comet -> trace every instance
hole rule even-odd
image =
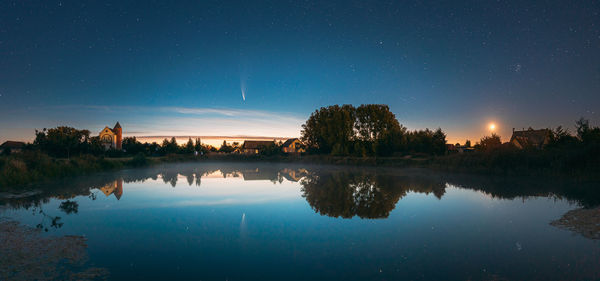
[[[240,84],[242,99],[243,97],[243,101],[245,101],[245,93],[246,89],[244,81],[242,80]]]

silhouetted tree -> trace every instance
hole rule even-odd
[[[135,155],[139,153],[149,153],[145,145],[138,141],[137,141],[136,137],[125,137],[122,142],[122,147],[125,152],[130,155]]]
[[[83,152],[88,152],[90,147],[90,132],[87,130],[79,130],[71,127],[60,126],[59,127],[48,129],[44,129],[41,131],[36,130],[35,135],[34,146],[47,153],[52,156],[59,157],[65,157],[69,158],[73,154],[79,154]]]
[[[274,140],[273,142],[268,145],[262,145],[259,150],[261,155],[271,156],[274,155],[283,154],[281,146],[281,142],[277,142]]]
[[[500,137],[494,133],[490,136],[486,136],[481,139],[479,143],[480,147],[481,150],[485,151],[489,151],[495,149],[500,148],[502,144]]]
[[[209,152],[210,150],[211,152],[211,147],[207,145],[204,145],[202,144],[200,139],[198,137],[195,142],[194,148],[195,150],[204,154]]]
[[[184,152],[187,153],[193,153],[194,151],[194,147],[195,149],[194,143],[190,137],[188,140],[188,141],[185,146]]]
[[[355,109],[352,105],[342,105],[344,106],[332,105],[334,106],[323,107],[313,113],[302,127],[302,139],[307,145],[309,149],[321,153],[330,154],[330,153],[339,155],[348,154],[354,135],[354,128],[356,116]]]
[[[230,145],[224,140],[222,145],[221,146],[218,151],[221,152],[225,153],[229,153],[233,152],[235,148],[234,147]]]
[[[302,135],[302,140],[307,144],[309,151],[320,153],[336,155],[345,155],[352,154],[360,156],[374,155],[383,156],[389,156],[395,153],[413,152],[442,155],[446,150],[446,142],[445,135],[440,128],[434,132],[428,129],[419,131],[408,132],[398,121],[387,105],[368,104],[355,108],[351,105],[323,107],[313,113],[303,126]]]
[[[446,134],[440,129],[442,128],[438,128],[433,134],[432,139],[433,137],[432,146],[432,153],[437,155],[441,155],[445,154],[447,150],[446,141]]]
[[[589,120],[582,118],[580,118],[576,123],[577,136],[582,143],[587,144],[600,144],[600,127],[591,127],[589,124]]]
[[[568,146],[573,146],[577,144],[578,143],[578,139],[570,134],[566,129],[562,128],[562,126],[558,126],[556,129],[552,130],[551,134],[550,135],[550,140],[548,144],[548,147],[553,148],[559,148],[557,147],[565,148]]]
[[[161,148],[162,153],[165,154],[174,154],[179,152],[179,147],[176,141],[176,137],[172,137],[170,141],[169,140],[165,138],[163,141]]]

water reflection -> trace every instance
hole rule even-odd
[[[376,174],[357,171],[351,172],[339,171],[336,172],[310,173],[301,181],[303,196],[315,211],[323,215],[335,217],[351,218],[355,216],[362,218],[386,218],[394,208],[397,202],[410,191],[428,194],[432,193],[440,200],[445,192],[445,182],[433,181],[422,178],[412,178],[404,176],[398,176],[391,174]]]
[[[75,271],[89,273],[88,269],[96,265],[111,271],[111,278],[119,280],[181,279],[236,280],[320,280],[330,279],[359,280],[447,279],[458,280],[522,279],[533,280],[597,280],[599,275],[598,222],[580,219],[598,217],[594,211],[576,212],[566,199],[585,207],[597,206],[600,189],[591,187],[596,183],[561,179],[493,177],[436,173],[424,170],[256,163],[191,163],[119,171],[69,179],[30,188],[26,191],[0,193],[0,214],[39,234],[29,239],[33,248],[24,247],[0,254],[0,268],[25,270],[16,254],[45,253],[36,248],[49,244],[45,237],[72,237],[77,244],[65,246],[82,253],[89,252],[90,260]],[[53,268],[63,256],[39,258],[42,268]],[[2,231],[13,231],[15,224],[5,225],[0,224],[0,240],[8,236]],[[3,256],[11,258],[11,263],[1,262]]]
[[[107,197],[111,195],[113,193],[115,197],[118,201],[120,199],[123,193],[123,180],[124,179],[120,178],[118,179],[113,181],[99,188]]]
[[[69,214],[77,214],[79,205],[76,201],[67,200],[60,203],[59,209],[68,215]]]
[[[333,217],[349,218],[356,217],[368,219],[387,218],[395,207],[398,201],[411,192],[432,195],[439,199],[443,198],[447,188],[451,186],[479,191],[493,198],[509,199],[535,197],[549,197],[573,201],[584,207],[598,206],[600,202],[599,189],[589,187],[597,183],[550,180],[447,174],[434,174],[425,170],[409,170],[341,167],[306,166],[235,163],[205,163],[201,164],[167,165],[153,168],[108,173],[62,181],[55,184],[50,188],[38,188],[28,192],[19,194],[7,193],[0,197],[0,206],[18,209],[36,209],[41,215],[46,213],[40,208],[52,198],[64,200],[58,208],[67,215],[78,214],[78,203],[74,198],[78,196],[86,196],[94,201],[99,191],[107,197],[113,196],[118,200],[127,195],[125,184],[152,181],[161,181],[175,189],[179,184],[190,186],[201,187],[203,178],[234,178],[246,181],[267,181],[277,185],[286,182],[297,182],[300,186],[302,195],[314,211],[322,215]],[[50,227],[60,227],[60,217],[43,216],[50,222]]]

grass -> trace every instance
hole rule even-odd
[[[52,158],[43,153],[24,151],[26,152],[0,157],[0,187],[4,187],[18,185],[22,185],[43,180],[63,177],[120,168],[124,166],[124,162],[120,161],[113,161],[88,155],[66,159],[60,159]]]
[[[81,155],[67,159],[51,157],[44,153],[36,151],[25,151],[21,153],[15,153],[8,156],[0,156],[0,191],[9,187],[22,186],[38,182],[105,171],[116,170],[128,167],[142,167],[162,163],[175,162],[196,161],[201,158],[190,155],[175,154],[158,157],[147,157],[143,154],[138,154],[132,157],[107,158],[90,155]]]

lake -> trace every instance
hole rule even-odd
[[[2,218],[3,250],[0,260],[0,279],[83,279],[106,278],[114,280],[486,280],[600,280],[600,241],[582,233],[551,225],[569,211],[598,205],[599,196],[590,193],[589,183],[571,181],[444,174],[419,169],[363,168],[272,163],[214,163],[175,164],[92,175],[33,187],[22,193],[1,193],[0,198],[0,214]]]

